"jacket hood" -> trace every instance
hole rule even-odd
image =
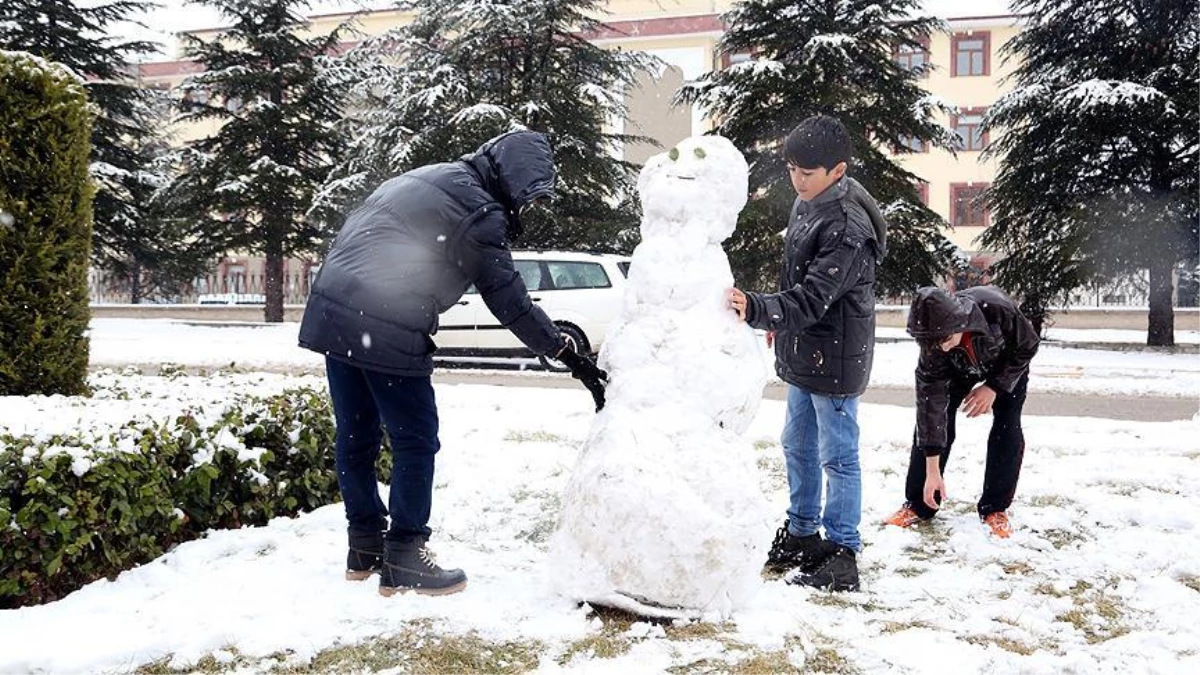
[[[934,287],[927,287],[919,289],[910,309],[906,331],[914,338],[919,340],[924,339],[943,338],[952,334],[971,330],[974,316],[979,311],[971,298],[961,295],[953,295],[943,289]],[[981,312],[979,318],[983,319]]]
[[[886,257],[887,243],[887,232],[888,224],[880,211],[876,201],[856,179],[846,176],[841,181],[845,187],[845,200],[856,203],[862,207],[868,216],[873,230],[878,248],[877,260],[881,262]]]
[[[485,189],[508,210],[511,222],[519,227],[518,215],[522,207],[538,199],[554,199],[556,172],[549,142],[544,134],[527,130],[518,130],[498,136],[484,143],[477,151],[461,158],[480,175]]]

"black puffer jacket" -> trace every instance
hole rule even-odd
[[[963,344],[946,352],[937,347],[922,349],[916,372],[917,442],[928,454],[938,454],[945,447],[949,409],[949,387],[951,381],[983,382],[998,393],[1011,393],[1022,376],[1029,372],[1030,363],[1038,348],[1040,339],[1032,324],[1019,310],[1010,298],[993,286],[967,288],[952,295],[943,289],[931,287],[920,289],[912,305],[906,331],[918,340],[940,340],[954,333],[966,333],[964,340],[969,339],[973,359]]]
[[[534,199],[553,197],[555,174],[550,146],[542,134],[522,130],[498,137],[458,162],[425,166],[386,181],[348,218],[327,255],[311,291],[300,330],[299,343],[303,347],[364,368],[397,375],[426,376],[432,373],[433,334],[438,330],[438,315],[456,303],[473,282],[495,317],[536,354],[554,353],[564,344],[556,327],[532,301],[513,264],[507,237],[520,231],[518,211]]]
[[[832,396],[859,396],[866,388],[872,367],[875,329],[874,290],[877,263],[885,257],[887,225],[872,197],[853,179],[846,176],[811,202],[796,199],[786,235],[779,293],[770,294],[748,293],[747,320],[753,327],[775,331],[776,370],[782,380],[816,393]]]

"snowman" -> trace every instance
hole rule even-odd
[[[748,192],[748,167],[743,157],[725,137],[706,136],[686,139],[666,153],[653,157],[642,170],[637,183],[643,206],[642,241],[633,254],[622,312],[611,328],[599,360],[609,374],[606,408],[596,417],[566,490],[550,559],[558,592],[572,599],[658,617],[727,616],[750,598],[761,582],[759,572],[770,535],[766,504],[757,480],[753,452],[744,434],[756,412],[767,377],[757,339],[726,305],[725,292],[734,282],[721,242],[732,234]]]

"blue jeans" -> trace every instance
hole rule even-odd
[[[437,408],[430,377],[400,377],[364,369],[327,357],[326,370],[336,421],[336,463],[338,481],[351,533],[386,532],[389,540],[406,540],[418,535],[429,536],[431,532],[426,523],[430,520],[435,457],[439,449]],[[392,465],[388,506],[384,506],[379,495],[376,465],[382,442],[382,425],[387,429],[392,453]]]
[[[861,550],[861,540],[858,528],[861,518],[861,476],[859,460],[859,427],[857,421],[858,397],[832,397],[809,392],[789,384],[786,419],[781,439],[786,463],[790,493],[790,507],[788,513],[788,529],[793,536],[805,536],[817,533],[820,526],[824,526],[826,539],[857,552]],[[822,486],[822,469],[826,482],[826,497],[823,513],[821,508]]]

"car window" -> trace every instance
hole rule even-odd
[[[607,274],[599,263],[583,262],[547,262],[546,265],[555,289],[574,289],[603,288],[610,287],[611,283]]]
[[[515,268],[529,291],[537,291],[549,287],[550,284],[545,282],[541,265],[538,261],[516,260],[514,262]]]
[[[617,263],[618,268],[624,277],[628,277],[631,262],[627,261]]]

